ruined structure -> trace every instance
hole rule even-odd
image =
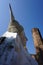
[[[33,28],[32,31],[32,35],[34,43],[36,50],[36,55],[33,55],[34,57],[37,61],[39,65],[43,65],[43,43],[41,34],[39,29],[37,28]]]

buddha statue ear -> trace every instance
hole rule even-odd
[[[20,35],[20,37],[24,37],[26,40],[27,42],[28,40],[25,34],[24,30],[23,30]]]

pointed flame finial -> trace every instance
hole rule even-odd
[[[20,25],[18,21],[15,20],[12,9],[10,4],[9,3],[10,13],[11,18],[10,21],[11,19],[8,29],[9,32],[16,32],[20,34],[24,29],[22,26],[23,25]]]
[[[10,4],[9,3],[10,12],[11,20],[14,20],[14,17],[12,9]]]

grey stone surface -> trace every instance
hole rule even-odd
[[[0,65],[38,65],[36,61],[34,61],[36,60],[32,58],[29,54],[24,48],[23,46],[20,38],[18,34],[16,38],[10,37],[11,38],[7,38],[2,42],[4,43],[0,45]],[[17,39],[17,40],[16,41],[16,39]]]

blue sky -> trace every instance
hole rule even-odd
[[[7,31],[9,22],[10,22],[10,14],[9,7],[9,3],[11,3],[11,4],[15,18],[18,22],[19,21],[20,24],[23,25],[25,32],[26,35],[28,39],[27,46],[29,53],[35,53],[35,50],[32,37],[32,33],[31,32],[32,28],[36,27],[39,28],[42,36],[43,38],[43,0],[0,0],[0,36],[5,32]]]

